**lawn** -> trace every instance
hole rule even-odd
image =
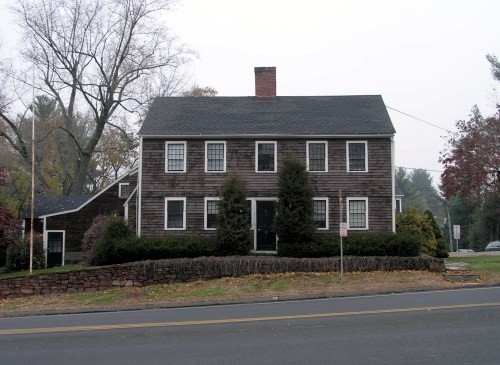
[[[500,274],[500,256],[478,256],[476,257],[472,256],[467,257],[455,257],[446,259],[446,262],[461,262],[466,264],[472,270],[476,272],[498,274]]]
[[[92,267],[81,265],[66,265],[61,267],[61,266],[43,269],[39,269],[33,270],[33,275],[49,273],[58,272],[64,272],[78,270],[86,269],[90,269]],[[6,278],[23,277],[29,275],[29,270],[22,271],[10,272],[0,274],[0,278]]]

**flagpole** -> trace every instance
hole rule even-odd
[[[33,267],[33,258],[34,236],[34,217],[35,195],[35,84],[35,65],[33,61],[32,90],[32,149],[31,184],[31,211],[30,234],[30,241],[29,264],[29,272],[31,276]]]

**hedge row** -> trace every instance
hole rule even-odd
[[[148,238],[126,237],[113,240],[103,240],[96,246],[90,263],[94,265],[106,265],[137,261],[182,258],[192,258],[206,256],[224,256],[228,254],[219,250],[216,239],[203,236],[174,236],[176,237]],[[389,233],[367,233],[363,234],[353,234],[343,240],[343,253],[347,256],[386,256],[415,257],[420,255],[423,239],[419,236],[402,233],[395,234]],[[305,244],[278,244],[278,255],[283,257],[314,258],[340,256],[340,241],[338,237],[333,235],[317,235],[314,242]]]
[[[96,248],[91,263],[93,265],[107,265],[138,261],[167,259],[176,258],[190,258],[215,255],[217,250],[215,239],[201,236],[176,236],[178,237],[158,238],[148,238],[128,237],[115,240],[110,240],[100,243]]]
[[[351,234],[343,239],[343,254],[347,256],[388,256],[411,257],[420,256],[424,239],[423,236],[403,232],[398,234],[388,233],[359,233]],[[279,256],[288,257],[331,257],[340,255],[340,238],[335,235],[317,235],[314,242],[306,244],[283,244],[278,246],[278,252]]]

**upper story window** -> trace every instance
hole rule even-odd
[[[306,154],[308,171],[317,172],[328,172],[328,145],[326,141],[308,141]]]
[[[205,144],[205,154],[206,158],[205,161],[205,172],[226,172],[226,157],[225,159],[226,151],[226,141],[206,141]]]
[[[368,230],[368,198],[347,198],[347,211],[348,225],[348,229],[361,230]]]
[[[165,230],[186,230],[186,198],[165,198]]]
[[[166,161],[165,172],[186,172],[186,142],[166,142]]]
[[[120,183],[119,186],[119,198],[128,198],[129,194],[129,183]]]
[[[313,211],[314,223],[317,229],[328,229],[328,198],[313,198],[314,209]]]
[[[367,141],[347,141],[347,172],[368,172],[368,162]]]
[[[256,172],[276,172],[277,160],[277,142],[271,141],[256,141]]]
[[[207,230],[211,230],[216,229],[217,221],[217,216],[219,212],[219,198],[205,198],[205,229]]]

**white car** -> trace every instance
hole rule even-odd
[[[485,251],[500,251],[500,241],[493,241],[489,243],[488,244],[485,249]]]

